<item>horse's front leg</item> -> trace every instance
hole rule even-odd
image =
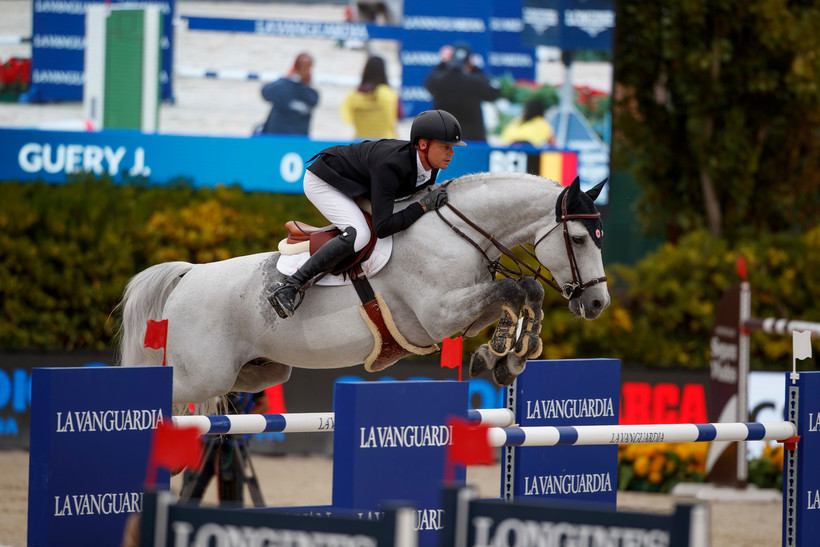
[[[440,340],[454,332],[461,331],[470,336],[492,324],[507,310],[511,310],[517,322],[518,312],[526,299],[526,294],[515,280],[508,279],[496,280],[448,291],[442,300],[437,300],[424,307],[422,325],[433,340]]]
[[[522,310],[522,329],[515,346],[515,355],[527,359],[532,359],[540,356],[543,349],[543,344],[540,337],[543,317],[543,311],[544,287],[532,277],[524,277],[519,281],[526,294],[526,298]]]
[[[539,357],[544,347],[540,338],[541,324],[543,316],[542,308],[544,295],[544,288],[533,277],[524,277],[519,282],[526,296],[525,300],[521,309],[521,331],[515,345],[515,351],[507,353],[493,365],[493,378],[498,385],[505,386],[510,385],[523,371],[526,365],[527,359]]]

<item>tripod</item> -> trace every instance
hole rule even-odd
[[[180,501],[195,500],[200,500],[212,477],[216,474],[218,482],[218,493],[220,501],[242,502],[242,487],[246,483],[255,507],[264,507],[265,505],[256,475],[245,440],[235,435],[226,435],[217,439],[207,442],[203,455],[203,468],[198,472],[186,472],[180,494]]]

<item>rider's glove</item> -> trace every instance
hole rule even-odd
[[[446,189],[443,186],[439,185],[435,187],[419,201],[420,205],[424,208],[425,212],[437,209],[444,205],[448,200]]]

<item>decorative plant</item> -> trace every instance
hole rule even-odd
[[[28,90],[30,85],[31,71],[31,59],[11,58],[0,66],[0,101],[16,101],[20,94]]]

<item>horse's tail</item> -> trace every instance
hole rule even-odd
[[[165,303],[183,275],[192,269],[194,265],[187,262],[178,261],[157,264],[137,274],[129,281],[122,301],[116,306],[122,310],[122,317],[120,325],[119,365],[135,366],[142,365],[160,365],[162,361],[161,353],[156,351],[145,351],[143,342],[147,326],[147,320],[161,320]]]

